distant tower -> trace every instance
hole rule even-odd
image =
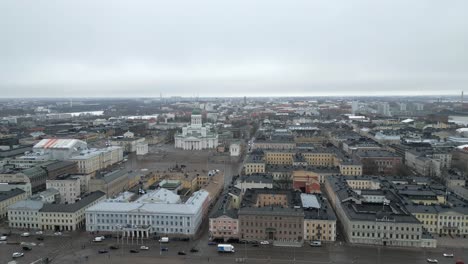
[[[460,107],[462,111],[464,108],[463,101],[464,103],[464,93],[462,90],[461,95],[461,104]]]
[[[244,97],[244,105],[248,104],[247,103],[247,100],[245,95]]]
[[[72,98],[70,100],[70,108],[72,108],[73,107]]]

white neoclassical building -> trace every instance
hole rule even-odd
[[[212,132],[206,127],[202,125],[202,116],[199,110],[195,109],[192,113],[191,118],[191,123],[189,126],[183,127],[182,132],[175,135],[175,147],[180,148],[186,150],[196,150],[209,149],[216,148],[218,144],[218,135]]]

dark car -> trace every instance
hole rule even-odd
[[[187,254],[183,251],[179,251],[178,254],[179,255],[185,255]]]
[[[259,244],[253,244],[252,247],[259,247]]]
[[[23,250],[28,251],[32,250],[32,247],[28,246],[23,246],[23,248],[22,246]]]
[[[199,250],[195,248],[192,248],[191,247],[190,252],[194,253],[199,252]]]
[[[132,250],[131,248],[130,253],[139,253],[139,250],[133,249]]]
[[[40,241],[43,241],[44,239],[44,237],[40,236],[42,237],[37,237],[36,239]]]
[[[181,241],[188,242],[186,241],[190,241],[190,239],[188,238],[181,238]]]
[[[119,249],[119,246],[115,245],[111,245],[110,248],[110,249],[114,250]]]
[[[210,241],[212,242],[208,242],[208,245],[217,245],[217,243],[215,242]]]
[[[169,251],[169,248],[165,247],[161,248],[161,251]]]
[[[102,249],[98,251],[99,254],[103,254],[108,253],[108,250]]]

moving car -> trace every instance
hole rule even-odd
[[[217,245],[217,243],[215,242],[210,241],[212,242],[208,242],[208,245]]]
[[[0,236],[0,241],[6,241],[7,240],[7,236]]]
[[[16,258],[24,256],[24,253],[20,252],[16,252],[11,255],[13,256],[11,257]]]
[[[179,255],[185,255],[187,254],[183,251],[179,251],[178,254]]]
[[[30,235],[30,233],[26,232],[24,233],[23,234],[22,232],[21,237],[29,237]]]
[[[436,259],[432,259],[428,258],[427,261],[429,263],[438,263],[438,260]]]
[[[35,234],[38,235],[42,235],[43,233],[43,231],[36,231]]]
[[[199,250],[195,248],[191,248],[190,251],[191,253],[195,253],[200,251]]]
[[[149,250],[149,247],[145,246],[141,246],[140,249],[141,250]]]
[[[119,246],[115,245],[111,245],[110,248],[110,249],[114,250],[119,249]]]
[[[169,248],[165,247],[161,248],[161,251],[169,251]]]
[[[62,234],[62,232],[55,232],[54,235],[59,236],[63,235]]]
[[[93,242],[101,242],[106,238],[102,236],[97,236],[99,237],[95,237],[93,240]]]
[[[454,254],[452,253],[444,253],[443,256],[446,257],[454,257]]]
[[[23,248],[22,246],[23,250],[28,251],[32,250],[32,247],[28,246],[23,246]]]
[[[263,245],[269,245],[269,241],[261,241],[260,244]]]
[[[41,236],[36,238],[36,239],[40,241],[43,241],[44,239],[45,238]]]
[[[230,244],[218,244],[217,252],[218,250],[218,252],[233,253],[235,252],[234,246],[233,246]]]
[[[130,252],[131,253],[139,253],[139,250],[135,249],[131,249]]]
[[[99,254],[103,254],[108,253],[108,250],[102,249],[98,251]]]
[[[310,242],[310,246],[315,247],[319,247],[323,244],[320,243],[322,242],[318,240],[315,240]]]
[[[169,238],[167,237],[161,237],[163,238],[159,239],[159,242],[162,243],[169,243]]]

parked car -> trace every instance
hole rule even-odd
[[[0,236],[0,241],[6,241],[7,240],[7,236]]]
[[[195,253],[200,251],[199,250],[195,248],[191,248],[190,251],[191,253]]]
[[[183,251],[179,251],[178,254],[179,255],[185,255],[187,254]]]
[[[209,243],[208,241],[208,245],[211,245],[209,246],[213,245],[217,245],[217,243],[215,242],[210,241]]]
[[[40,241],[43,241],[44,239],[45,238],[41,236],[36,238],[36,239]]]
[[[149,247],[145,246],[141,246],[140,249],[141,250],[149,250]]]
[[[18,258],[24,256],[24,253],[20,252],[16,252],[12,254],[13,259],[14,258]]]
[[[438,260],[436,259],[432,259],[428,258],[427,261],[429,263],[438,263]]]
[[[131,249],[130,252],[131,253],[139,253],[139,250],[135,249]]]
[[[108,250],[104,249],[102,249],[98,251],[99,254],[103,254],[108,253]]]
[[[32,250],[32,247],[28,246],[23,246],[22,249],[26,251],[28,251]]]
[[[260,244],[263,245],[269,245],[269,241],[261,241]]]
[[[259,247],[259,244],[253,244],[252,247]]]
[[[111,245],[109,248],[113,250],[119,249],[119,246],[115,245]]]
[[[43,231],[36,231],[35,234],[38,235],[43,235]]]
[[[452,253],[444,253],[443,256],[446,257],[451,257],[449,258],[454,257],[454,254]]]
[[[21,234],[21,237],[29,237],[30,235],[30,233],[26,232],[25,232]]]
[[[161,251],[169,251],[169,248],[165,247],[163,247],[162,246]]]
[[[59,236],[63,235],[62,232],[55,232],[54,235]]]

